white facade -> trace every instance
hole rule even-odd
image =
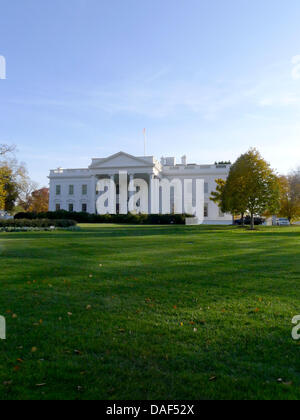
[[[184,180],[189,179],[203,179],[205,188],[205,197],[204,224],[232,224],[232,216],[227,214],[222,214],[217,205],[210,200],[211,192],[215,191],[216,185],[215,180],[218,178],[226,179],[230,169],[230,165],[206,165],[188,164],[185,155],[182,159],[180,164],[176,164],[175,158],[162,158],[160,162],[152,156],[141,157],[137,157],[121,152],[107,158],[97,159],[92,159],[91,165],[86,169],[60,169],[50,171],[50,193],[49,210],[54,211],[59,209],[78,212],[85,211],[92,214],[96,214],[96,208],[97,194],[96,187],[99,179],[112,179],[118,186],[119,171],[126,171],[128,174],[128,182],[136,178],[145,180],[149,186],[149,214],[151,207],[151,179],[167,180],[180,179],[184,186]],[[170,198],[172,210],[172,193]]]

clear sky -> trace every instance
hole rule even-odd
[[[48,169],[59,167],[86,167],[90,162],[90,158],[107,156],[121,150],[143,156],[143,127],[147,128],[147,153],[158,157],[187,154],[190,163],[211,163],[222,160],[232,160],[252,146],[257,147],[277,171],[284,172],[300,164],[300,0],[41,0],[0,0],[0,55],[5,57],[7,64],[7,80],[0,80],[0,142],[17,144],[19,160],[26,162],[31,176],[42,185],[47,183]]]

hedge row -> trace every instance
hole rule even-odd
[[[67,219],[74,220],[79,223],[100,223],[131,224],[148,224],[152,225],[163,224],[185,224],[185,220],[188,215],[183,214],[161,215],[128,214],[126,215],[96,215],[85,213],[61,211],[56,212],[36,213],[19,213],[15,215],[15,219],[29,219],[33,220],[42,219],[48,219],[52,220],[61,219]]]
[[[0,233],[3,232],[11,233],[12,232],[37,232],[54,231],[58,229],[54,227],[46,227],[48,228],[40,227],[0,227]],[[65,229],[69,229],[71,228],[67,228]]]
[[[57,227],[66,228],[74,226],[76,226],[76,221],[67,219],[50,220],[50,219],[17,219],[13,220],[0,220],[0,228],[6,228],[10,227],[15,228],[48,228],[52,226]]]

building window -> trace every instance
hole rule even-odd
[[[87,205],[88,204],[84,203],[82,205],[82,212],[86,213],[87,211]]]
[[[206,181],[204,184],[204,193],[207,194],[209,193],[209,185]]]
[[[74,195],[74,185],[69,185],[69,195]]]
[[[61,186],[60,185],[56,185],[56,195],[61,195]]]
[[[82,185],[82,195],[87,195],[87,185]]]
[[[204,217],[208,217],[209,215],[209,209],[208,211],[209,208],[208,203],[205,203],[204,208]]]
[[[74,210],[74,205],[70,203],[68,207],[69,207],[69,212],[73,212]]]
[[[61,208],[60,204],[56,204],[56,211],[60,211],[61,209]]]

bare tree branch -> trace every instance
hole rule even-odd
[[[6,155],[14,152],[16,148],[14,145],[10,146],[5,144],[0,144],[0,156],[4,156]]]

